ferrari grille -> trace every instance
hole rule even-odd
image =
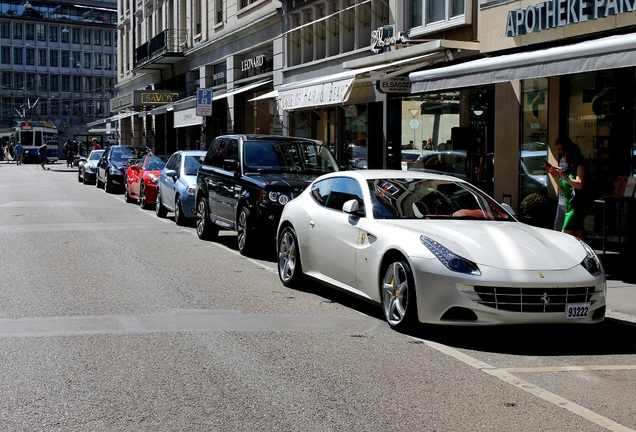
[[[595,286],[583,287],[558,288],[556,287],[548,288],[544,287],[540,288],[499,287],[479,286],[475,286],[474,289],[479,298],[477,303],[500,310],[529,313],[559,312],[563,312],[566,303],[580,303],[592,301],[595,293]]]

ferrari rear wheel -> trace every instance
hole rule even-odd
[[[296,285],[302,278],[302,271],[297,237],[294,229],[290,226],[286,226],[279,235],[277,251],[278,258],[278,271],[279,277],[284,286],[290,287]]]
[[[381,283],[381,289],[383,309],[384,314],[387,321],[392,328],[401,330],[415,323],[417,318],[417,306],[414,280],[410,266],[406,261],[400,260],[392,260],[384,269],[384,276]]]
[[[145,192],[145,188],[143,184],[143,179],[142,182],[140,186],[139,199],[139,203],[142,209],[146,209],[149,208],[149,204],[148,204]]]

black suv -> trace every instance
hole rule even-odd
[[[266,239],[266,247],[275,246],[276,230],[284,205],[299,194],[319,175],[338,170],[336,162],[326,146],[320,141],[293,137],[258,135],[229,135],[217,137],[210,145],[202,166],[198,169],[196,193],[196,225],[198,238],[209,239],[215,237],[220,229],[236,230],[238,234],[238,248],[241,254],[253,252],[260,238]]]
[[[131,163],[151,152],[150,148],[143,146],[128,146],[114,145],[106,148],[97,164],[96,175],[96,184],[97,188],[104,188],[106,192],[123,191],[124,189],[125,176],[126,170]]]

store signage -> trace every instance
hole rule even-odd
[[[133,94],[131,93],[117,98],[111,99],[110,104],[111,106],[109,111],[114,112],[119,111],[125,108],[133,107]]]
[[[397,35],[395,35],[394,26],[385,26],[383,27],[379,27],[378,29],[371,32],[371,50],[375,53],[379,53],[383,48],[401,43],[405,43],[409,40],[405,32],[401,32]]]
[[[152,106],[164,105],[172,103],[178,100],[179,96],[179,92],[159,91],[140,91],[141,104],[144,105],[154,105]]]
[[[632,13],[636,8],[636,2],[632,0],[549,0],[526,7],[509,11],[506,26],[506,37],[514,37],[540,31],[598,19],[625,13]]]
[[[241,69],[243,72],[251,69],[255,69],[259,67],[262,67],[265,61],[265,55],[261,55],[241,61]]]
[[[203,117],[196,114],[196,108],[193,108],[180,111],[174,111],[174,126],[175,128],[191,126],[198,126],[203,124]]]
[[[281,90],[279,98],[281,108],[285,110],[289,110],[308,107],[345,103],[349,97],[354,80],[354,78],[320,84],[289,90]]]
[[[411,80],[407,77],[391,77],[393,78],[382,79],[378,81],[378,90],[384,93],[411,93]]]

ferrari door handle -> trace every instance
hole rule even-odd
[[[315,225],[315,222],[312,220],[310,220],[309,225],[312,229]]]

